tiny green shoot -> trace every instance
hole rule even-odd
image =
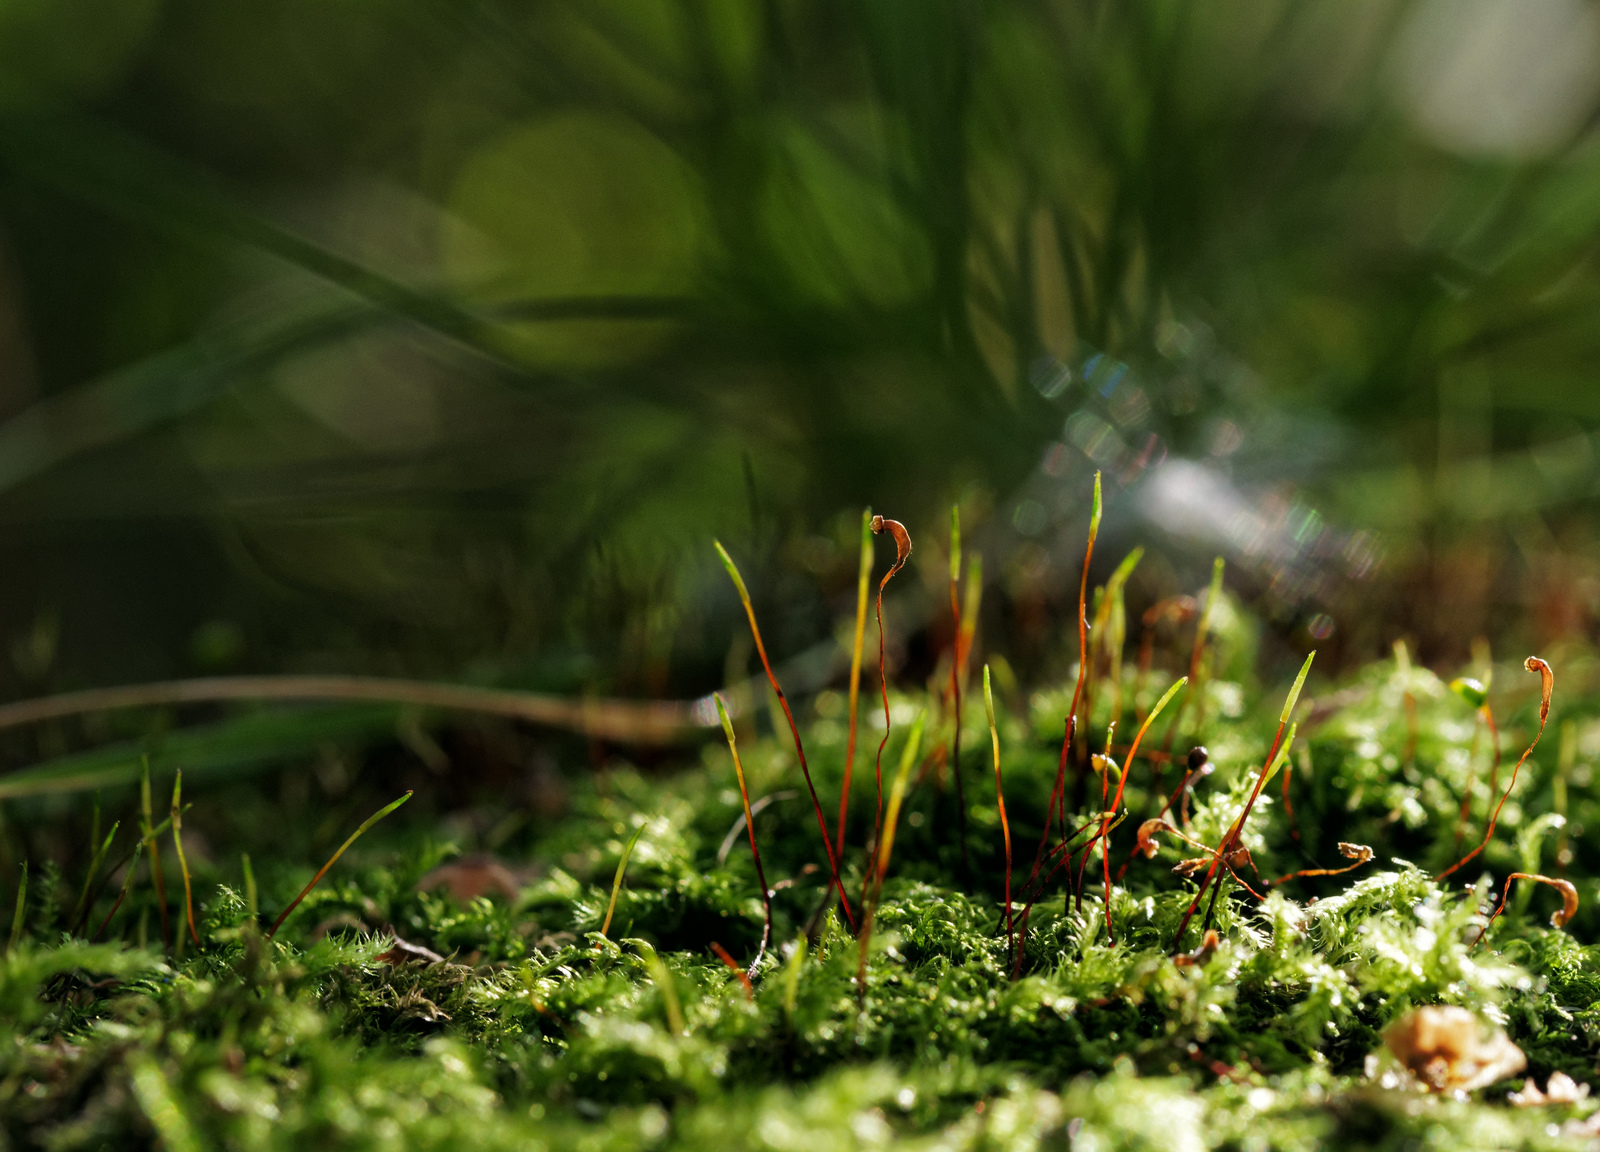
[[[599,932],[602,937],[607,935],[613,918],[626,869],[632,853],[647,823],[641,823],[628,841],[620,857],[615,873],[605,916]]]
[[[866,621],[874,554],[871,527],[871,507],[863,511],[861,522],[856,611],[848,695],[849,725],[835,849],[836,857],[843,857],[847,825],[847,817],[858,730],[860,685]]]
[[[280,914],[267,934],[269,939],[273,937],[286,919],[315,887],[332,867],[353,844],[359,838],[374,825],[408,801],[413,793],[409,790],[401,796],[383,807],[363,822],[329,859],[295,898]]]
[[[7,946],[7,954],[14,952],[18,946],[24,932],[28,885],[28,862],[24,859],[20,866],[15,907],[12,924]]]
[[[182,844],[181,801],[182,769],[176,772],[170,813],[173,839],[183,881],[188,931],[196,947],[200,944],[195,922],[191,878]],[[181,958],[183,950],[181,929],[175,953]]]
[[[734,764],[745,820],[745,824],[762,897],[764,912],[764,925],[760,946],[756,956],[749,966],[750,974],[755,972],[770,942],[772,929],[771,892],[766,881],[760,853],[755,836],[753,819],[746,780],[738,750],[735,731],[720,693],[713,695]],[[608,910],[607,923],[611,919]]]
[[[748,589],[736,564],[718,540],[712,542],[736,589],[747,616],[753,639],[771,689],[776,695],[790,729],[800,765],[814,809],[830,870],[830,879],[838,896],[847,922],[855,929],[855,918],[843,888],[836,853],[810,772],[799,729],[795,721],[787,699],[774,673],[761,636]],[[881,517],[874,517],[871,522],[875,532]]]

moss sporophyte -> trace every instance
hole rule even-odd
[[[323,820],[271,798],[263,810],[305,834],[294,850],[237,834],[206,775],[189,771],[158,824],[149,769],[122,765],[127,796],[104,786],[110,835],[85,810],[68,872],[32,842],[14,855],[12,926],[0,978],[0,1126],[12,1146],[639,1148],[933,1146],[944,1148],[1557,1147],[1593,1139],[1600,967],[1591,890],[1600,860],[1579,828],[1600,818],[1600,789],[1584,757],[1599,697],[1565,703],[1559,765],[1535,759],[1554,704],[1551,665],[1530,657],[1540,690],[1476,666],[1455,692],[1425,667],[1383,660],[1335,685],[1311,682],[1309,655],[1260,682],[1220,567],[1205,588],[1161,589],[1132,662],[1121,661],[1131,562],[1111,573],[1091,614],[1097,487],[1072,628],[1056,640],[1077,667],[1028,693],[1007,676],[998,653],[975,653],[980,566],[951,519],[951,568],[933,582],[951,615],[923,674],[898,673],[885,619],[913,553],[905,525],[866,517],[897,549],[877,588],[879,700],[861,722],[880,726],[873,790],[849,787],[856,742],[837,705],[785,697],[742,575],[720,547],[783,725],[763,739],[730,693],[708,697],[720,738],[663,767],[571,771],[566,817],[444,825],[391,792],[353,794]],[[859,689],[871,564],[868,548],[838,665]],[[1478,788],[1491,723],[1525,748],[1503,783]],[[968,657],[983,670],[983,729],[961,725]],[[157,863],[167,836],[183,895],[168,891]],[[962,780],[962,754],[981,755],[983,774]]]

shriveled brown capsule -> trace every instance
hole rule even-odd
[[[897,557],[889,575],[899,570],[909,558],[912,552],[912,543],[907,529],[900,522],[875,514],[870,522],[870,529],[875,534],[882,534],[885,530],[889,531],[895,540],[897,551]]]
[[[1568,880],[1549,877],[1539,874],[1517,872],[1508,875],[1500,900],[1488,921],[1473,942],[1473,947],[1482,940],[1488,929],[1502,913],[1513,882],[1517,880],[1528,880],[1547,885],[1562,893],[1563,906],[1552,914],[1550,922],[1553,927],[1562,928],[1576,915],[1579,905],[1577,888]]]
[[[1137,843],[1136,850],[1144,855],[1147,859],[1154,858],[1159,851],[1159,847],[1154,838],[1160,831],[1173,829],[1162,819],[1156,818],[1142,822],[1137,831]]]

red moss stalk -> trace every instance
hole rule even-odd
[[[1516,872],[1508,876],[1503,889],[1501,898],[1495,910],[1468,950],[1475,948],[1504,909],[1513,882],[1520,879],[1541,883],[1554,888],[1561,893],[1563,900],[1562,908],[1553,913],[1550,921],[1552,926],[1558,928],[1564,927],[1576,914],[1579,904],[1578,891],[1570,881],[1548,877],[1540,874]]]
[[[1083,699],[1089,657],[1088,648],[1089,625],[1087,611],[1087,584],[1094,548],[1103,512],[1101,474],[1097,471],[1095,477],[1091,517],[1080,581],[1077,617],[1080,660],[1077,679],[1065,727],[1063,746],[1056,780],[1052,792],[1044,828],[1030,881],[1036,876],[1049,842],[1052,820],[1059,814],[1063,834],[1067,826],[1065,777],[1067,762],[1077,737],[1079,708]],[[1081,789],[1084,778],[1080,771],[1077,778]]]
[[[770,685],[777,697],[790,729],[804,779],[813,803],[816,818],[823,840],[830,871],[830,880],[840,900],[843,913],[852,931],[856,930],[856,920],[843,888],[834,847],[817,793],[810,774],[800,734],[787,699],[773,671],[760,634],[748,589],[731,557],[719,542],[714,541],[714,547],[733,581],[747,615],[755,645]]]
[[[838,857],[843,858],[846,837],[847,817],[858,729],[858,709],[865,627],[873,553],[870,524],[872,515],[869,508],[863,512],[861,523],[857,605],[848,696],[849,718],[847,746],[840,800],[835,852]]]
[[[738,751],[734,729],[720,694],[713,693],[718,713],[728,742],[734,765],[745,818],[745,823],[758,880],[761,889],[764,912],[764,925],[760,947],[756,956],[749,966],[750,975],[755,973],[770,941],[773,921],[770,889],[765,880],[762,862],[754,831],[753,816],[746,781]]]
[[[1104,876],[1105,917],[1109,943],[1115,943],[1110,910],[1112,881],[1109,865],[1109,834],[1113,818],[1121,805],[1127,778],[1143,740],[1151,725],[1172,699],[1189,681],[1184,677],[1176,681],[1161,698],[1141,725],[1130,748],[1124,768],[1120,774],[1116,792],[1108,808],[1103,805],[1100,829],[1094,838],[1100,842],[1102,868]],[[1108,773],[1112,762],[1108,754],[1106,758]],[[1094,840],[1087,847],[1092,852]],[[1108,735],[1108,753],[1110,740]]]
[[[270,940],[282,924],[357,839],[378,822],[408,801],[413,793],[409,790],[400,797],[386,805],[362,823],[329,859],[295,898],[280,914],[267,934]]]
[[[949,762],[955,785],[957,806],[961,877],[965,880],[969,870],[964,784],[959,758],[962,723],[962,649],[963,621],[958,595],[961,561],[961,546],[959,506],[952,506],[949,584],[949,594],[953,625],[949,690],[953,719],[953,731]]]
[[[1219,845],[1214,859],[1181,921],[1174,940],[1174,950],[1179,952],[1184,933],[1207,889],[1217,877],[1219,867],[1229,856],[1241,835],[1246,822],[1272,770],[1283,741],[1290,716],[1298,700],[1316,653],[1312,651],[1307,657],[1288,694],[1273,741],[1247,802]],[[1213,891],[1211,904],[1207,914],[1208,921],[1215,906],[1217,889]]]
[[[892,853],[897,826],[911,767],[919,753],[925,717],[920,713],[912,726],[893,782],[883,834],[869,862],[862,902],[862,925],[858,940],[858,964],[857,981],[858,1003],[864,1008],[867,983],[866,974],[872,928],[881,897],[883,883]]]
[[[1538,673],[1541,678],[1541,701],[1539,727],[1532,741],[1519,758],[1514,767],[1510,782],[1491,815],[1484,838],[1479,845],[1434,879],[1442,880],[1457,871],[1482,852],[1492,838],[1501,811],[1515,785],[1518,773],[1539,742],[1547,724],[1553,689],[1553,672],[1549,664],[1539,657],[1531,656],[1525,660],[1526,671]]]
[[[882,834],[883,800],[881,767],[883,752],[892,732],[892,723],[887,695],[885,640],[882,607],[883,594],[887,585],[906,563],[912,553],[912,541],[904,525],[876,514],[870,522],[870,529],[875,535],[890,531],[896,545],[896,560],[879,583],[876,598],[876,617],[879,645],[879,661],[880,686],[885,726],[885,732],[878,748],[875,763],[876,802],[873,841],[874,854]]]
[[[1011,919],[1011,822],[1005,817],[1005,785],[1000,779],[1000,731],[995,724],[995,693],[989,685],[989,666],[984,663],[984,708],[989,716],[989,745],[994,749],[995,765],[995,803],[1000,809],[1000,834],[1005,840],[1005,921],[1006,959],[1016,961],[1016,926]]]
[[[176,774],[171,806],[172,833],[177,857],[183,882],[187,923],[189,934],[196,947],[200,945],[197,932],[194,913],[191,878],[188,870],[181,837],[181,768]],[[177,952],[180,957],[182,952],[182,938],[180,929]]]

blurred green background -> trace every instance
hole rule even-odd
[[[919,554],[890,599],[903,670],[931,670],[940,639],[947,509],[956,502],[989,574],[981,643],[1037,675],[1063,666],[1093,471],[1107,478],[1103,576],[1137,542],[1152,550],[1129,587],[1130,610],[1202,586],[1216,552],[1283,659],[1315,643],[1346,668],[1407,635],[1424,661],[1462,660],[1476,636],[1519,645],[1588,633],[1597,612],[1594,427],[1600,418],[1600,8],[1587,0],[1140,0],[852,0],[4,0],[0,5],[0,627],[0,695],[216,672],[372,672],[626,697],[694,697],[742,670],[738,608],[709,544],[718,535],[746,568],[775,654],[787,658],[827,644],[853,608],[857,519],[866,504],[909,525]]]

